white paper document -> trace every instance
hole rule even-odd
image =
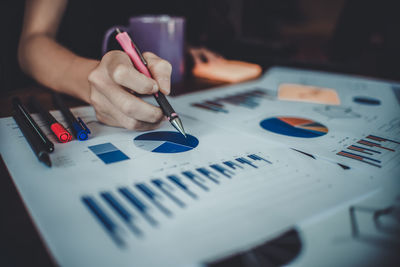
[[[276,84],[282,81],[329,86],[324,84],[324,80],[302,80],[289,70],[274,69],[259,80],[252,82],[171,99],[171,103],[180,115],[189,138],[183,138],[167,121],[155,131],[139,132],[106,126],[97,121],[93,107],[74,108],[72,112],[87,124],[92,133],[87,141],[74,141],[63,144],[57,143],[48,130],[46,134],[55,142],[55,152],[50,155],[54,167],[49,168],[39,162],[12,118],[0,119],[1,155],[40,233],[58,264],[66,266],[184,266],[209,263],[250,248],[314,218],[323,218],[339,207],[353,203],[395,180],[399,173],[399,136],[398,105],[391,89],[387,91],[381,83],[368,82],[362,86],[350,79],[336,85],[342,104],[333,109],[327,105],[282,101],[276,100]],[[359,107],[351,102],[354,98],[344,87],[354,85],[357,91],[356,96],[369,95]],[[337,154],[343,151],[354,154],[367,152],[360,161]],[[382,86],[382,93],[376,94],[372,87]],[[57,119],[64,122],[59,112],[52,112]],[[34,115],[44,130],[46,126]],[[382,105],[375,104],[378,98]],[[364,167],[373,171],[365,172]]]
[[[195,114],[197,118],[217,125],[246,133],[264,140],[278,142],[287,146],[318,155],[337,162],[369,172],[380,173],[398,173],[398,167],[400,159],[400,106],[393,89],[394,84],[349,76],[285,68],[272,68],[263,78],[252,82],[219,88],[211,91],[195,93],[180,97],[173,103],[181,109],[184,114]],[[341,105],[332,105],[287,101],[280,101],[277,97],[279,85],[286,83],[335,89],[341,101]]]
[[[166,122],[158,131],[140,133],[105,126],[97,122],[91,108],[83,108],[73,111],[88,123],[93,135],[88,141],[76,141],[66,144],[56,144],[54,154],[50,156],[56,166],[48,168],[38,162],[13,120],[9,118],[1,119],[2,154],[19,191],[56,260],[63,266],[122,266],[181,265],[197,262],[205,262],[258,243],[291,227],[299,221],[371,189],[373,184],[362,175],[355,175],[350,181],[346,176],[347,172],[338,166],[310,159],[282,146],[254,141],[246,136],[182,116],[190,137],[198,141],[186,143]]]

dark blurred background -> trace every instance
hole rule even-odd
[[[128,0],[99,1],[89,0],[70,0],[58,36],[59,41],[78,54],[93,58],[100,58],[101,37],[106,29],[115,24],[127,24],[129,16],[141,14],[168,14],[185,16],[187,20],[187,40],[191,45],[206,46],[231,59],[238,59],[258,63],[265,69],[273,65],[291,66],[365,75],[385,79],[400,80],[400,68],[398,63],[400,59],[400,18],[395,0],[266,0],[171,0],[167,1],[155,0],[140,1]],[[31,85],[33,82],[20,71],[17,61],[17,46],[22,25],[25,0],[2,0],[0,4],[0,30],[1,36],[0,49],[0,86],[2,93],[11,90]]]
[[[355,74],[400,81],[400,18],[395,0],[200,0],[148,0],[144,1],[126,0],[103,1],[97,0],[70,0],[57,37],[59,41],[73,51],[83,56],[100,59],[102,35],[110,26],[118,24],[127,24],[129,16],[143,14],[167,14],[185,16],[187,20],[187,43],[196,46],[205,46],[231,59],[238,59],[258,63],[265,69],[274,65],[290,66]],[[0,209],[6,208],[0,212],[7,219],[0,235],[0,258],[12,260],[9,266],[54,266],[38,236],[33,234],[34,230],[27,213],[22,214],[23,204],[10,196],[17,195],[14,187],[9,180],[2,184],[4,191],[10,194],[2,194]],[[34,82],[22,73],[17,63],[17,48],[22,25],[25,0],[0,0],[0,89],[2,97],[12,90],[30,87]],[[5,165],[2,165],[0,179],[8,176]]]

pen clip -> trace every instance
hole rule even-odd
[[[78,121],[81,126],[87,133],[87,134],[91,134],[91,131],[89,129],[80,117],[77,117]]]

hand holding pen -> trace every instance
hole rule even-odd
[[[116,38],[119,43],[123,49],[128,55],[132,61],[136,69],[147,77],[151,79],[156,76],[149,71],[151,71],[150,66],[147,61],[143,56],[135,43],[132,41],[127,32],[121,32],[118,28],[116,29],[117,33]],[[186,138],[186,134],[184,130],[183,125],[178,115],[174,110],[162,92],[155,92],[153,95],[163,112],[163,113],[172,125]]]
[[[170,85],[171,65],[166,61],[151,53],[144,53],[143,57],[147,60],[148,64],[154,79],[151,79],[136,70],[128,55],[122,51],[114,50],[104,55],[101,61],[89,75],[90,93],[90,104],[94,107],[98,120],[108,125],[122,127],[134,130],[151,130],[157,128],[163,119],[163,113],[161,109],[144,101],[140,98],[128,91],[150,95],[160,91],[167,95],[170,90]]]

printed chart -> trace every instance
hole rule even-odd
[[[320,137],[328,133],[328,128],[321,124],[317,122],[308,119],[293,117],[271,117],[273,118],[268,118],[260,122],[261,127],[266,130],[277,134],[295,137],[308,138]]]
[[[245,91],[216,98],[212,99],[206,100],[202,102],[191,103],[191,106],[205,110],[215,112],[229,113],[229,112],[225,104],[229,104],[234,106],[238,106],[250,109],[253,109],[259,106],[262,99],[265,98],[272,99],[276,96],[272,96],[271,92],[262,88],[256,88],[245,90]]]
[[[177,132],[167,131],[156,131],[147,133],[137,136],[134,140],[134,144],[138,147],[147,151],[158,153],[178,153],[188,151],[193,149],[198,146],[199,142],[197,138],[193,136],[188,134],[186,139],[182,134]]]
[[[389,139],[373,135],[369,135],[364,138],[359,140],[355,143],[348,146],[343,150],[337,153],[337,155],[359,161],[364,163],[378,168],[382,168],[384,164],[393,159],[397,155],[396,152],[400,145],[399,141]]]
[[[87,147],[92,151],[92,152],[96,154],[96,156],[100,158],[105,164],[109,164],[129,159],[129,157],[127,156],[112,144],[110,143],[103,143],[105,144],[101,144]]]
[[[133,187],[130,185],[123,186],[107,191],[102,191],[98,193],[97,199],[92,195],[84,195],[80,198],[82,202],[102,227],[110,236],[117,246],[121,247],[125,246],[124,235],[120,232],[121,226],[106,210],[103,206],[108,206],[114,214],[122,220],[129,228],[135,236],[139,237],[146,233],[135,223],[138,219],[123,202],[135,209],[151,227],[155,227],[161,223],[150,212],[152,208],[146,203],[150,203],[155,206],[158,212],[169,218],[173,216],[173,211],[164,204],[167,199],[171,201],[174,205],[180,208],[184,208],[189,205],[182,197],[182,193],[191,199],[195,200],[199,199],[199,192],[209,192],[213,185],[221,186],[224,184],[223,180],[230,181],[235,174],[243,169],[256,169],[271,166],[272,162],[257,154],[249,154],[244,156],[221,162],[183,171],[180,174],[168,175],[162,178],[156,178],[146,182],[135,183]],[[125,199],[124,202],[119,199]]]

